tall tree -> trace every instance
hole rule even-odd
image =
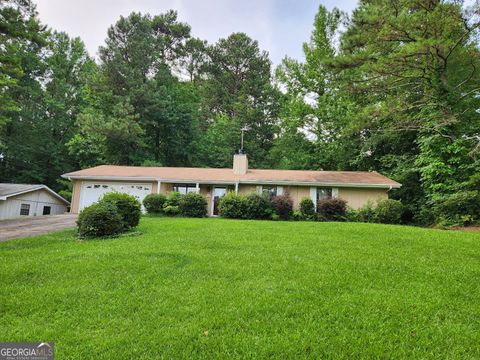
[[[313,31],[309,42],[303,44],[304,62],[287,57],[283,60],[281,65],[276,69],[276,79],[285,93],[282,102],[281,120],[282,133],[280,137],[276,139],[274,148],[271,154],[271,159],[277,166],[287,168],[345,169],[351,166],[348,161],[353,139],[346,128],[352,107],[351,102],[346,95],[339,90],[338,80],[338,74],[331,68],[330,63],[336,56],[336,44],[339,34],[339,26],[344,15],[338,9],[334,9],[330,12],[321,4],[315,17]]]
[[[245,147],[250,156],[251,162],[254,166],[268,166],[267,155],[271,147],[276,131],[277,111],[277,100],[278,92],[273,86],[271,80],[271,64],[267,53],[259,49],[258,43],[243,33],[235,33],[225,39],[221,39],[214,45],[209,47],[207,52],[209,57],[206,73],[207,78],[200,86],[203,119],[201,125],[205,130],[224,115],[230,119],[233,129],[248,126],[249,130],[245,139]],[[209,166],[208,155],[200,153],[198,163]],[[221,160],[222,166],[231,166],[231,154]],[[238,147],[240,140],[240,132],[238,132],[237,140],[231,146]],[[201,148],[209,148],[204,144]]]

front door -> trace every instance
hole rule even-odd
[[[213,216],[217,216],[219,215],[219,211],[218,206],[220,199],[225,195],[227,191],[226,187],[214,187],[213,192],[213,209],[212,214]]]

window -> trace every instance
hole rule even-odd
[[[20,213],[20,215],[28,216],[29,215],[30,205],[31,204],[21,204]]]
[[[262,193],[270,196],[271,197],[276,196],[277,194],[277,186],[262,186]]]
[[[320,200],[333,198],[332,197],[332,189],[330,188],[317,188],[317,202]]]
[[[51,213],[51,206],[44,206],[43,209],[43,214],[41,215],[50,215]]]
[[[174,184],[173,187],[173,191],[178,192],[182,195],[184,195],[191,192],[197,192],[196,188],[196,184]]]

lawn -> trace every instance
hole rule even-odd
[[[0,243],[0,341],[55,341],[56,359],[199,358],[433,358],[480,358],[480,233],[446,231],[374,224],[240,221],[216,219],[143,218],[139,228],[143,235],[106,240],[78,241],[71,230],[43,236]]]

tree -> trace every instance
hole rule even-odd
[[[251,39],[244,33],[234,33],[225,39],[221,39],[207,50],[209,60],[206,70],[206,80],[200,85],[200,92],[202,101],[201,106],[203,113],[201,127],[205,130],[225,114],[232,123],[232,129],[237,122],[242,127],[247,126],[249,130],[245,138],[245,148],[248,153],[253,166],[268,166],[267,155],[276,132],[277,102],[278,91],[271,84],[271,65],[266,52],[259,49],[257,42]],[[229,144],[229,148],[238,148],[240,141],[240,132],[238,131],[235,142]],[[204,165],[211,166],[211,163],[200,163]],[[232,154],[230,154],[228,160],[230,164]],[[204,159],[208,158],[208,154],[204,154]],[[221,142],[225,139],[217,139]],[[227,158],[221,161],[226,162]]]
[[[341,55],[336,58],[335,65],[349,82],[344,87],[355,101],[359,110],[353,121],[364,137],[364,145],[359,158],[360,163],[373,163],[378,170],[386,169],[398,180],[418,178],[426,199],[417,199],[421,204],[427,201],[430,205],[453,192],[474,173],[479,171],[478,150],[480,127],[477,110],[480,106],[480,74],[477,70],[480,65],[478,36],[479,20],[475,12],[464,11],[459,2],[447,1],[404,0],[400,1],[361,1],[341,41]]]

